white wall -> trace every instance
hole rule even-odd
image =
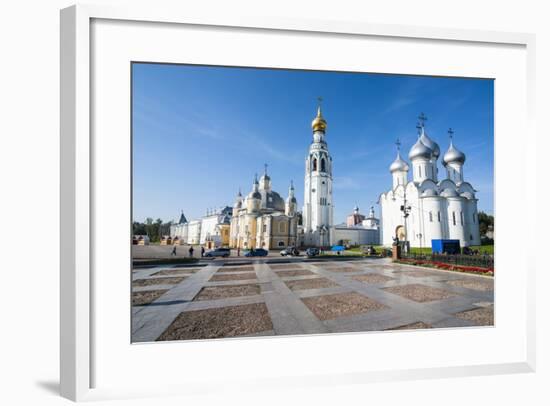
[[[11,287],[0,295],[3,326],[0,349],[2,388],[2,397],[8,405],[65,405],[70,404],[56,395],[58,377],[59,211],[59,8],[73,4],[74,0],[28,0],[2,3],[0,34],[2,41],[2,62],[0,66],[0,109],[2,116],[0,123],[0,172],[6,198],[0,199],[0,210],[4,214],[0,245],[2,252],[3,285]],[[290,18],[317,18],[325,20],[367,20],[374,23],[385,23],[458,27],[489,30],[537,32],[537,106],[539,113],[550,111],[550,101],[547,97],[550,84],[550,29],[546,2],[530,0],[515,2],[464,0],[460,2],[445,2],[434,0],[355,1],[343,0],[336,2],[282,0],[262,2],[239,0],[213,2],[204,0],[185,2],[191,13],[211,14],[211,10],[228,15],[269,15]],[[217,405],[222,404],[257,405],[259,398],[266,405],[303,404],[323,405],[368,403],[377,404],[440,405],[442,400],[449,406],[462,406],[466,404],[541,405],[548,403],[548,383],[550,379],[550,352],[547,345],[539,345],[538,373],[529,374],[385,383],[298,388],[267,393],[259,389],[253,392],[224,392],[183,398],[129,399],[112,402],[100,401],[93,404],[129,406],[183,404]],[[550,343],[550,318],[544,316],[550,307],[550,295],[544,293],[550,283],[550,273],[540,271],[537,277],[539,318],[537,327],[538,343]],[[41,219],[41,229],[47,230],[49,238],[38,244],[20,244],[7,230],[18,230],[22,220],[36,215]],[[545,173],[547,160],[543,156],[550,148],[546,125],[541,123],[538,149],[533,152],[540,173]],[[543,231],[548,229],[547,216],[541,216],[541,223],[529,240],[544,240]],[[130,0],[92,0],[100,4],[129,4]],[[543,202],[548,191],[540,188],[536,199]],[[534,259],[539,270],[544,269],[542,258]],[[153,3],[158,7],[171,2],[158,0]],[[31,263],[21,262],[30,255],[35,259]]]

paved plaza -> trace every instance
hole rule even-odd
[[[394,264],[388,259],[365,259],[350,261],[316,261],[277,262],[264,260],[250,261],[230,261],[216,260],[202,265],[142,268],[133,271],[132,301],[132,342],[141,342],[252,336],[260,336],[437,328],[493,325],[494,295],[493,278]]]

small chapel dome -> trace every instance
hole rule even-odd
[[[455,189],[448,188],[441,192],[441,196],[446,197],[457,197],[458,195],[458,194]]]
[[[460,195],[460,196],[464,197],[469,200],[471,200],[475,198],[474,194],[470,192],[466,192],[468,191],[464,192]]]
[[[321,108],[321,106],[319,106],[317,111],[317,115],[313,120],[311,125],[314,132],[319,131],[325,132],[327,126],[327,122],[325,120],[322,115]]]
[[[422,195],[420,196],[425,197],[437,196],[437,191],[433,189],[426,189],[422,194]]]
[[[252,191],[248,194],[247,199],[257,199],[261,200],[261,193],[257,191]]]
[[[453,145],[452,140],[451,141],[449,148],[445,154],[444,153],[443,162],[444,167],[450,163],[456,162],[457,163],[464,164],[466,158],[464,153],[459,150]]]
[[[392,163],[389,168],[390,172],[403,171],[408,171],[409,167],[407,163],[402,159],[400,154],[399,151],[396,158]]]

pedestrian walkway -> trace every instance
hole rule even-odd
[[[494,279],[481,276],[427,269],[392,263],[385,259],[367,259],[358,261],[333,261],[276,263],[256,262],[252,264],[237,265],[233,262],[216,261],[201,267],[160,267],[138,270],[133,273],[132,341],[180,340],[269,335],[321,334],[336,332],[348,332],[478,326],[493,326]]]

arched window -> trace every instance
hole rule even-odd
[[[325,160],[323,157],[321,160],[321,171],[324,172],[326,171],[326,165]]]
[[[431,210],[429,213],[429,221],[432,222],[433,222],[433,218]]]
[[[317,159],[315,158],[314,157],[313,162],[312,169],[313,171],[317,171]]]

